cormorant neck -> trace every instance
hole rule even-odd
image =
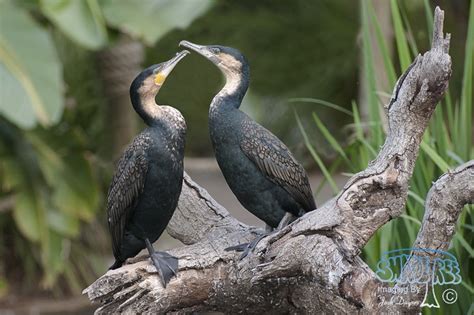
[[[134,109],[147,125],[150,126],[156,125],[160,121],[161,115],[161,111],[160,106],[156,104],[155,99],[160,87],[152,88],[144,84],[140,88],[136,89],[130,89],[130,96],[132,104]]]
[[[211,104],[211,110],[220,109],[238,109],[240,106],[247,90],[249,86],[249,73],[247,69],[239,73],[233,72],[227,72],[223,71],[226,79],[226,82],[224,86],[220,91],[214,98]]]

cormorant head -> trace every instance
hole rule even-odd
[[[167,61],[157,64],[151,66],[142,71],[133,81],[130,88],[130,92],[132,99],[138,94],[139,97],[143,99],[148,98],[154,98],[163,84],[167,77],[178,63],[182,59],[190,52],[186,50],[183,50],[175,55],[173,58]]]
[[[249,72],[249,68],[247,60],[241,52],[234,48],[217,45],[207,45],[207,46],[195,44],[184,40],[179,43],[179,45],[193,50],[200,54],[215,64],[224,74],[228,83],[241,83],[242,77],[246,83],[248,80]]]

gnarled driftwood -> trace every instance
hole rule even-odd
[[[450,37],[443,34],[443,11],[436,7],[432,48],[423,55],[418,56],[398,82],[388,108],[389,128],[386,141],[375,160],[363,171],[353,176],[338,195],[314,211],[307,214],[277,233],[262,239],[254,253],[239,262],[239,253],[223,251],[226,247],[253,239],[258,231],[239,222],[186,175],[178,208],[168,227],[168,232],[187,245],[169,251],[179,258],[179,273],[164,289],[153,266],[147,258],[108,272],[84,290],[92,301],[100,303],[97,314],[146,312],[157,313],[214,310],[230,313],[339,313],[399,311],[396,305],[388,307],[380,304],[377,288],[383,286],[374,273],[357,255],[377,230],[390,220],[401,215],[407,198],[408,183],[413,171],[423,133],[436,106],[446,91],[451,72],[451,59],[448,53]],[[455,223],[464,204],[474,202],[473,172],[474,162],[472,161],[444,175],[435,183],[428,196],[425,218],[415,246],[443,249],[453,236]],[[419,301],[410,310],[419,311]]]

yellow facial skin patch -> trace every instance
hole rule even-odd
[[[162,85],[166,78],[166,75],[162,74],[163,73],[159,73],[155,75],[155,77],[154,81],[156,85]]]

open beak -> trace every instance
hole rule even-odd
[[[214,53],[206,46],[195,44],[185,40],[182,40],[178,45],[190,49],[200,54],[211,61],[215,64],[217,65],[220,61]]]

